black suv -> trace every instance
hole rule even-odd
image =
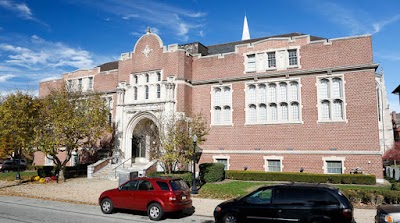
[[[289,222],[312,223],[355,223],[353,216],[353,207],[347,198],[338,189],[328,185],[316,184],[308,184],[290,183],[292,184],[276,185],[262,187],[242,197],[223,202],[216,207],[214,211],[214,217],[216,222],[232,223],[237,222],[271,222],[278,223]]]

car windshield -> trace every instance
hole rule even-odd
[[[187,184],[182,180],[173,180],[169,183],[171,183],[171,186],[173,191],[182,190],[187,190],[188,188]]]

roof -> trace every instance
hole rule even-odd
[[[399,94],[400,96],[400,85],[391,93],[395,94]]]
[[[118,69],[118,61],[114,61],[112,62],[108,62],[98,66],[99,68],[100,66],[100,72],[112,70]]]
[[[215,45],[207,46],[208,50],[208,55],[216,54],[220,54],[224,53],[233,52],[235,51],[235,46],[238,45],[251,43],[266,39],[275,38],[286,38],[306,35],[308,34],[296,33],[287,33],[289,34],[284,34],[272,36],[258,38],[240,41],[233,42],[220,44]],[[313,36],[309,36],[311,41],[321,40],[325,40],[325,38]]]

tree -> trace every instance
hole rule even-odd
[[[33,131],[36,124],[40,105],[38,99],[27,93],[19,91],[15,93],[11,93],[3,97],[0,102],[0,157],[4,158],[11,155],[15,151],[26,153],[31,150],[33,141]]]
[[[390,162],[391,163],[396,162],[400,162],[400,142],[396,142],[393,146],[392,148],[385,152],[382,158],[382,159]]]
[[[196,135],[198,138],[197,144],[200,145],[204,143],[209,130],[207,126],[207,122],[204,116],[200,113],[198,113],[189,118],[181,115],[174,114],[160,122],[159,145],[153,147],[151,151],[151,157],[160,161],[165,173],[170,173],[174,170],[178,164],[189,164],[194,150],[192,136]]]
[[[39,114],[39,123],[35,129],[35,144],[37,149],[45,153],[48,158],[52,160],[59,172],[58,176],[60,181],[65,181],[64,172],[65,174],[66,165],[70,159],[73,151],[83,147],[91,148],[98,142],[102,135],[111,130],[111,126],[108,122],[108,118],[109,110],[101,98],[99,94],[94,93],[86,94],[71,91],[66,88],[58,90],[51,90],[51,93],[41,101],[41,108]],[[57,156],[61,150],[62,147],[67,157],[63,161]]]

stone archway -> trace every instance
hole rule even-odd
[[[148,162],[152,160],[153,154],[158,148],[159,142],[159,133],[157,125],[151,119],[147,118],[143,118],[136,124],[133,130],[131,138],[131,146],[132,162],[139,163],[143,163]]]

